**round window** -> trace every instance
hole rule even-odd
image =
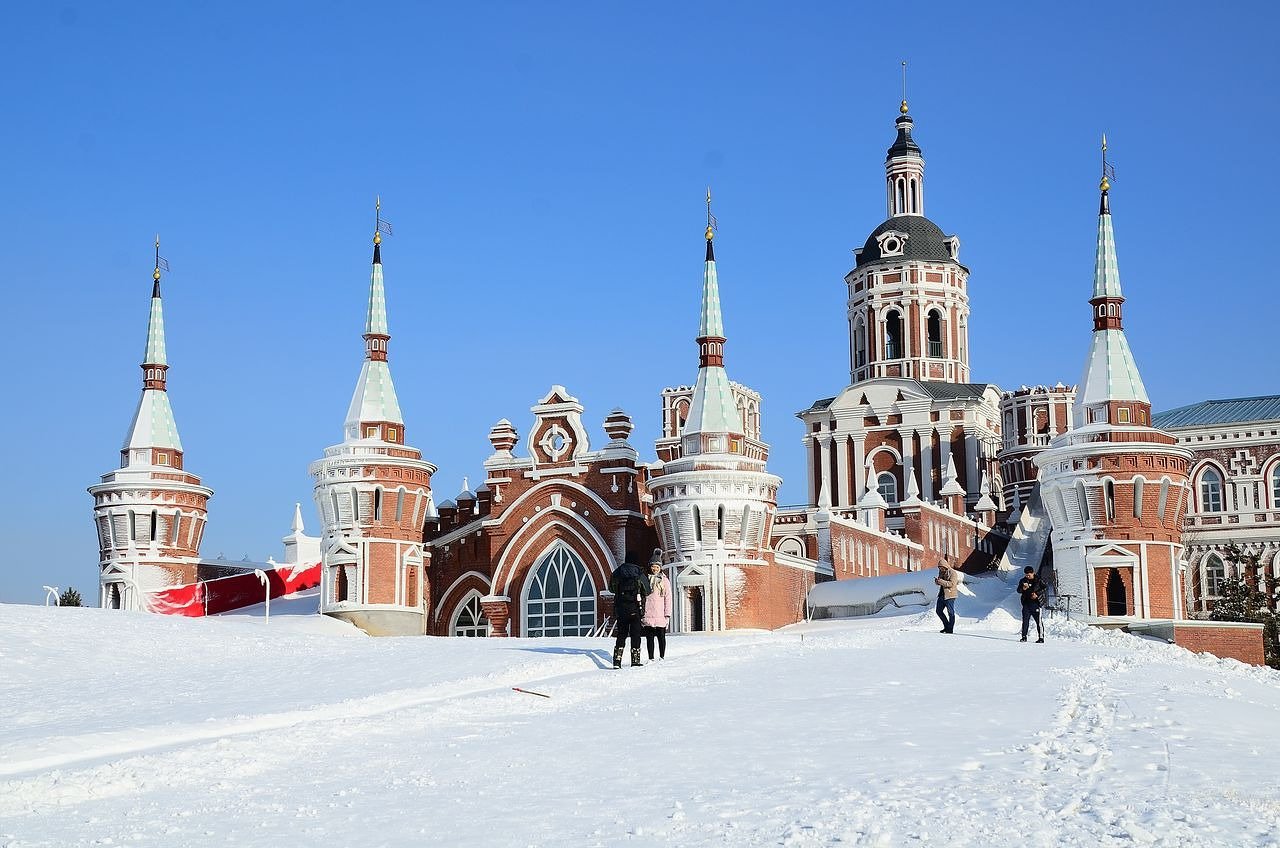
[[[899,247],[899,243],[897,239],[892,239],[892,238],[885,241],[884,246],[885,252],[890,253],[898,252]]]

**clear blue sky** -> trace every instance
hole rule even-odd
[[[1100,132],[1107,131],[1118,176],[1112,195],[1129,335],[1157,410],[1203,399],[1280,392],[1275,366],[1277,138],[1277,4],[802,4],[684,3],[298,4],[15,4],[6,10],[0,41],[0,264],[5,278],[5,408],[0,433],[8,453],[0,506],[0,601],[39,602],[42,582],[75,587],[95,599],[97,551],[87,487],[114,467],[139,394],[154,233],[160,232],[174,272],[165,282],[171,396],[190,468],[215,490],[203,554],[278,558],[296,500],[316,532],[307,464],[337,440],[360,363],[375,192],[397,232],[384,246],[393,368],[411,442],[436,464],[440,500],[481,477],[489,426],[504,416],[526,434],[530,407],[556,382],[580,397],[596,445],[603,416],[620,405],[637,420],[633,443],[651,459],[662,387],[694,380],[705,184],[714,185],[729,375],[764,394],[764,431],[787,503],[803,499],[804,464],[796,411],[846,385],[848,370],[843,278],[864,238],[883,218],[883,162],[899,100],[899,59],[910,61],[910,105],[926,157],[927,215],[960,239],[970,278],[973,379],[1007,386],[1078,379],[1088,343]]]

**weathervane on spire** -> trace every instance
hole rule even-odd
[[[1107,192],[1110,187],[1110,181],[1115,179],[1114,167],[1107,160],[1107,140],[1104,132],[1102,138],[1101,152],[1102,160],[1102,177],[1100,183],[1100,191]]]
[[[714,232],[718,230],[718,223],[716,218],[712,212],[712,195],[710,187],[708,185],[706,193],[707,219],[707,226],[705,236],[706,240],[710,242],[714,237]]]
[[[375,232],[374,241],[375,245],[380,244],[381,240],[381,234],[393,235],[392,225],[380,216],[380,195],[375,195]]]
[[[907,87],[907,61],[901,61],[902,81],[902,99],[900,109],[901,114],[908,114]]]
[[[155,239],[155,269],[153,273],[153,280],[158,284],[162,271],[166,273],[170,271],[169,263],[161,256],[159,251],[160,245],[160,238],[158,233]]]

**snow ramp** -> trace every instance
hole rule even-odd
[[[1038,484],[1033,490],[1030,499],[1022,511],[1019,521],[1009,542],[997,565],[997,571],[1003,576],[1020,574],[1027,565],[1039,571],[1049,539],[1052,527],[1042,501],[1040,488]]]

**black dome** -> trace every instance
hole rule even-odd
[[[947,245],[947,237],[938,226],[928,219],[919,215],[901,215],[892,217],[881,224],[871,233],[857,257],[856,264],[859,267],[882,259],[877,238],[890,230],[907,234],[902,253],[889,257],[888,261],[956,262]]]

